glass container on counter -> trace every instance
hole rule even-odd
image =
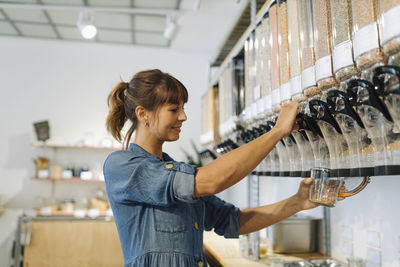
[[[377,66],[385,64],[386,58],[380,47],[379,42],[377,18],[377,0],[352,0],[352,9],[354,36],[353,34],[354,55],[358,69],[362,72],[362,78],[371,81],[372,69]]]
[[[400,66],[400,26],[399,28],[398,23],[400,16],[400,0],[380,0],[379,2],[380,24],[381,22],[380,35],[380,39],[383,49],[384,53],[389,57],[388,62],[392,65]]]
[[[337,87],[337,82],[333,74],[332,67],[332,38],[331,25],[330,4],[329,0],[314,0],[313,3],[314,9],[313,16],[314,22],[315,54],[316,58],[315,69],[315,73],[318,86],[321,91],[325,91],[329,89]]]

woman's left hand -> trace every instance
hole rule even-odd
[[[305,210],[314,208],[318,206],[320,206],[310,201],[309,200],[309,193],[311,185],[313,181],[313,179],[311,178],[307,178],[302,180],[297,193],[294,196],[298,205],[301,210]]]

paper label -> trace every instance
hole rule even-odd
[[[333,59],[334,71],[335,73],[339,70],[345,67],[354,65],[352,49],[352,44],[351,39],[347,41],[343,42],[336,46],[333,51]]]
[[[257,117],[257,106],[256,102],[253,102],[251,105],[251,117],[249,118],[253,119]]]
[[[382,44],[383,44],[395,37],[400,35],[399,19],[400,17],[400,5],[397,6],[392,8],[382,15],[381,19],[382,23],[381,32],[381,40]]]
[[[40,212],[41,216],[50,216],[52,215],[52,211],[50,207],[45,207],[41,208]]]
[[[264,113],[265,109],[264,102],[262,98],[258,99],[256,103],[257,107],[257,113],[258,115]]]
[[[369,51],[374,49],[379,48],[378,30],[377,23],[375,23],[375,22],[365,26],[354,33],[354,54],[355,58],[356,58],[365,53]]]
[[[253,90],[253,101],[254,101],[258,100],[261,96],[261,89],[260,85],[258,85],[254,87]]]
[[[325,78],[331,77],[332,75],[332,59],[331,55],[329,55],[319,59],[316,61],[315,70],[315,75],[316,81],[319,81]]]
[[[313,66],[302,71],[302,79],[301,77],[302,90],[303,90],[312,86],[314,86],[316,85],[315,72],[315,67]]]
[[[281,88],[280,93],[280,102],[288,100],[290,100],[290,90],[291,92],[290,82],[288,82],[286,83],[281,85],[280,90]]]
[[[280,88],[275,88],[277,89],[272,90],[272,104],[273,106],[276,105],[280,103]]]
[[[68,179],[72,178],[72,171],[70,170],[63,170],[61,176],[63,179]]]
[[[88,212],[88,216],[92,218],[95,218],[100,216],[100,210],[98,209],[89,209]]]
[[[266,112],[271,112],[272,110],[271,94],[269,94],[263,97],[264,101],[265,109]]]
[[[302,92],[301,79],[301,75],[299,75],[294,77],[290,79],[291,96],[292,96],[296,95]]]

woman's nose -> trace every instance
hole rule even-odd
[[[179,115],[178,119],[181,121],[186,121],[187,119],[187,118],[186,114],[184,110],[182,110]]]

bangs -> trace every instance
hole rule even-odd
[[[162,84],[159,89],[160,102],[162,104],[174,104],[178,105],[181,103],[187,103],[188,99],[188,94],[187,90],[181,82],[169,75],[168,74],[168,78],[165,80],[165,84]]]

